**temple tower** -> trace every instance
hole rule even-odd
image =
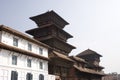
[[[73,60],[68,57],[69,53],[73,50],[71,49],[75,49],[76,48],[68,43],[67,42],[68,39],[74,37],[68,33],[64,30],[63,30],[65,26],[69,24],[68,22],[67,22],[57,14],[53,11],[48,11],[48,12],[35,16],[29,18],[32,20],[37,24],[37,28],[32,29],[25,32],[33,36],[34,38],[35,39],[48,45],[52,48],[50,49],[49,50],[49,59],[50,59],[48,68],[49,70],[49,74],[57,75],[56,76],[56,80],[68,80],[72,77],[70,75],[69,77],[69,72],[74,63]]]
[[[77,57],[83,58],[84,60],[88,62],[88,63],[86,67],[97,71],[100,71],[105,68],[99,65],[100,61],[100,57],[101,57],[103,56],[94,51],[89,49],[86,50],[77,55]]]
[[[35,16],[29,18],[32,20],[36,23],[38,27],[27,31],[25,32],[31,35],[36,39],[39,41],[40,41],[52,47],[53,48],[62,52],[62,54],[67,55],[71,52],[72,49],[75,49],[75,47],[67,43],[67,41],[68,39],[74,37],[62,29],[64,28],[64,27],[70,23],[67,22],[57,14],[53,11],[48,11],[48,12]]]

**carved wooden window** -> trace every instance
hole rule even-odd
[[[56,66],[55,70],[55,74],[60,75],[60,67],[58,66]]]
[[[68,69],[66,68],[62,68],[62,75],[66,76],[68,73]]]

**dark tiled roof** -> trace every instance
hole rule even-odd
[[[105,75],[104,72],[99,72],[91,69],[79,67],[75,65],[74,64],[74,68],[80,71],[81,72],[83,72],[91,74],[99,75],[104,76]]]
[[[71,62],[75,62],[67,56],[62,54],[55,51],[53,51],[53,54],[57,55],[56,56],[65,60],[67,60]]]
[[[88,49],[84,51],[77,55],[77,56],[82,57],[80,56],[85,56],[93,54],[97,55],[101,57],[103,56],[94,51],[89,49]]]
[[[47,15],[47,17],[50,16],[54,17],[54,16],[58,18],[59,19],[61,19],[64,23],[66,25],[70,24],[66,21],[55,12],[52,10],[47,12],[36,16],[30,17],[30,19],[34,21],[35,19],[45,15]]]
[[[97,64],[95,64],[87,63],[87,67],[92,68],[96,68],[103,69],[105,68]]]
[[[83,63],[87,63],[84,59],[74,56],[70,56],[70,58]]]
[[[33,33],[37,30],[38,31],[44,28],[54,27],[58,28],[58,30],[62,31],[68,38],[72,38],[73,36],[60,28],[56,25],[56,24],[53,23],[49,24],[43,25],[38,28],[30,29],[32,30],[27,30],[26,33],[33,35],[35,34]]]

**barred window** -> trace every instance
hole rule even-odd
[[[28,43],[28,50],[31,51],[32,51],[32,44]]]
[[[39,80],[44,80],[44,75],[42,74],[39,75]]]
[[[11,80],[18,80],[18,72],[14,71],[12,71],[11,74]]]
[[[26,80],[33,80],[33,75],[31,73],[27,73],[26,78]]]
[[[12,63],[13,65],[17,65],[17,56],[16,55],[12,55]]]
[[[39,54],[42,55],[43,53],[43,49],[41,48],[39,48]]]
[[[13,46],[19,47],[18,46],[18,39],[17,38],[13,38]]]
[[[42,69],[43,69],[43,62],[40,61],[39,64],[39,68]]]
[[[31,67],[31,59],[27,59],[27,67]]]

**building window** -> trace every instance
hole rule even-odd
[[[39,75],[39,80],[44,80],[44,75],[42,74]]]
[[[31,67],[31,59],[27,59],[27,67]]]
[[[67,68],[63,68],[63,72],[62,70],[63,74],[67,75],[68,73],[68,69]]]
[[[18,46],[18,39],[17,38],[13,38],[13,46],[19,47]]]
[[[26,78],[26,80],[33,80],[33,75],[31,73],[27,73]]]
[[[43,53],[43,49],[41,48],[39,48],[39,54],[42,55]]]
[[[16,71],[12,71],[11,74],[11,80],[18,80],[18,73]]]
[[[39,68],[42,69],[43,69],[43,62],[39,62]]]
[[[16,55],[12,55],[12,63],[13,65],[17,65],[17,56]]]
[[[55,74],[58,75],[60,75],[60,70],[61,70],[60,66],[56,66],[55,70]],[[63,73],[62,70],[61,73]]]
[[[31,51],[32,51],[32,44],[28,43],[28,50]]]

